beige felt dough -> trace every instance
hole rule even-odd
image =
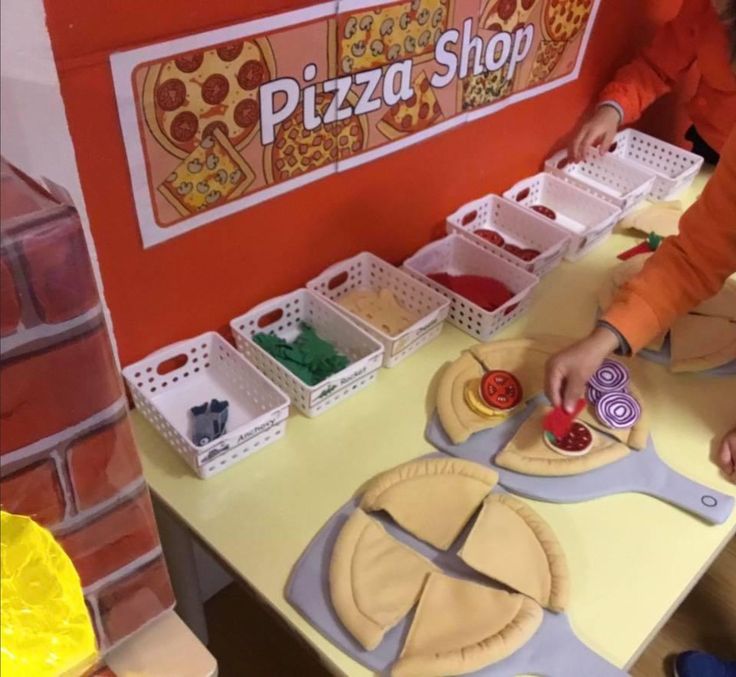
[[[383,510],[389,514],[397,524],[418,538],[442,550],[449,548],[478,508],[485,497],[496,484],[499,476],[494,471],[474,462],[448,457],[411,461],[379,475],[365,486],[360,508],[368,512]]]
[[[540,406],[520,427],[515,435],[503,450],[496,455],[495,462],[498,466],[524,474],[540,476],[564,476],[581,474],[604,466],[623,458],[632,452],[627,446],[619,442],[593,432],[593,446],[590,452],[581,457],[569,457],[558,454],[547,447],[542,438],[544,417],[552,408],[545,406]]]
[[[681,203],[677,201],[659,203],[634,213],[623,221],[620,227],[624,230],[635,230],[645,235],[653,232],[658,235],[664,237],[675,235],[679,232],[679,222],[683,213]]]
[[[545,521],[525,503],[511,496],[503,494],[492,494],[487,497],[470,533],[458,555],[473,569],[513,589],[530,597],[543,606],[557,612],[565,610],[569,595],[569,576],[565,554],[554,533]]]
[[[513,373],[522,385],[524,402],[543,391],[545,364],[550,355],[569,345],[572,341],[568,338],[555,336],[542,337],[497,341],[475,346],[445,368],[440,378],[437,391],[437,412],[443,428],[454,444],[459,444],[467,440],[473,433],[495,427],[504,421],[501,417],[493,418],[477,415],[467,404],[465,397],[465,387],[468,382],[480,378],[486,370],[501,369]]]
[[[330,563],[329,580],[331,600],[338,617],[351,634],[368,650],[374,649],[382,640],[385,633],[405,616],[416,603],[429,573],[438,570],[432,563],[388,534],[380,524],[358,508],[343,526],[334,546]]]
[[[520,594],[503,591],[438,573],[434,573],[429,576],[400,657],[392,670],[392,677],[442,677],[448,675],[460,675],[475,671],[506,658],[524,645],[536,632],[543,620],[543,610],[536,602]]]
[[[736,359],[736,323],[719,317],[711,317],[689,314],[678,319],[673,325],[670,332],[671,358],[670,369],[674,372],[694,371],[715,368]]]
[[[628,392],[636,399],[641,408],[641,414],[638,420],[633,426],[625,428],[613,428],[601,422],[595,414],[595,406],[589,402],[578,418],[590,426],[598,430],[609,434],[633,449],[640,450],[645,448],[649,437],[650,429],[648,408],[646,407],[640,392],[633,383],[629,383],[627,387]]]
[[[338,300],[339,305],[357,315],[376,328],[391,336],[396,336],[418,321],[419,316],[399,303],[394,294],[390,289],[383,288],[378,291],[367,289],[358,289],[350,291]]]

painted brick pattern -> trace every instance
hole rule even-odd
[[[53,531],[74,562],[84,585],[86,600],[102,649],[109,648],[175,604],[162,554],[152,509],[125,408],[125,399],[106,330],[93,309],[100,307],[80,223],[74,213],[61,209],[52,216],[3,240],[0,267],[3,289],[0,298],[3,314],[3,345],[0,354],[0,505],[8,511],[30,515]],[[14,201],[3,173],[3,194],[17,211],[30,207],[25,183]]]

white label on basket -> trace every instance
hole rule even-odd
[[[209,462],[224,452],[244,444],[274,427],[280,422],[280,417],[274,417],[239,435],[233,440],[226,441],[214,448],[208,451],[202,460],[204,463]]]
[[[413,345],[417,342],[427,333],[439,324],[439,320],[435,319],[434,320],[419,328],[410,334],[395,342],[391,355],[392,357]]]

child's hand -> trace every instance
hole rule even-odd
[[[545,385],[545,392],[554,406],[563,406],[568,413],[573,412],[576,402],[584,395],[587,382],[606,357],[618,347],[619,341],[615,334],[604,327],[597,327],[589,337],[578,342],[549,359],[546,366]]]
[[[570,159],[574,162],[582,161],[594,146],[598,147],[601,156],[607,152],[612,143],[619,126],[620,118],[618,111],[610,105],[603,105],[598,108],[590,119],[582,125],[572,142],[568,152]]]
[[[719,449],[717,457],[717,463],[722,470],[731,481],[736,483],[736,427],[724,436]]]

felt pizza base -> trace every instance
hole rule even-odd
[[[634,492],[647,494],[670,503],[700,517],[709,523],[720,524],[728,519],[734,507],[734,498],[682,476],[666,465],[658,455],[651,436],[642,452],[630,453],[623,458],[606,466],[577,475],[554,477],[544,477],[524,474],[499,467],[494,462],[496,456],[514,436],[517,430],[534,412],[540,404],[549,404],[541,395],[526,408],[495,429],[477,433],[462,444],[454,444],[445,432],[437,415],[432,415],[426,431],[426,438],[435,448],[452,455],[481,463],[485,463],[498,472],[500,485],[521,496],[554,503],[574,503],[619,493]]]
[[[477,415],[468,405],[465,398],[465,388],[468,381],[480,379],[485,372],[497,369],[508,371],[514,374],[522,387],[523,400],[527,401],[542,392],[544,384],[544,368],[549,356],[570,345],[573,339],[556,336],[543,336],[535,338],[527,338],[492,342],[472,347],[453,362],[447,365],[439,376],[436,397],[436,406],[444,428],[455,444],[466,440],[474,433],[500,425],[504,420]]]
[[[670,340],[669,334],[665,339],[660,349],[656,350],[647,348],[639,352],[638,356],[656,363],[669,366],[671,363]],[[706,368],[696,369],[693,373],[704,376],[721,377],[736,376],[736,359],[714,368]]]
[[[328,571],[333,546],[343,525],[357,506],[359,499],[354,498],[333,515],[315,537],[295,565],[285,591],[286,600],[326,638],[351,657],[366,667],[382,674],[388,674],[400,653],[413,618],[412,613],[389,631],[376,649],[368,652],[358,644],[340,622],[330,602]],[[555,614],[545,609],[541,626],[523,647],[505,659],[470,674],[479,677],[505,677],[518,674],[543,674],[548,677],[569,677],[572,666],[582,674],[600,677],[619,677],[626,674],[584,645],[575,635],[565,614]],[[439,551],[413,537],[397,527],[389,520],[377,514],[389,534],[431,561],[450,575],[485,585],[492,585],[489,580],[463,563],[456,553],[457,544],[449,551]]]

